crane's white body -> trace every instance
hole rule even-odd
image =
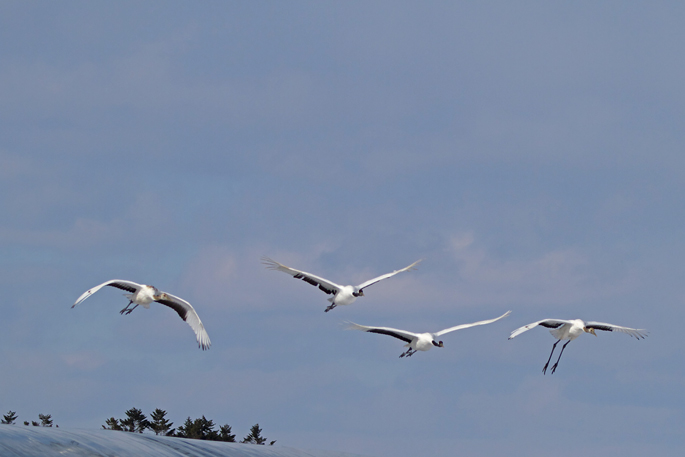
[[[332,304],[343,306],[352,305],[350,304],[354,303],[359,296],[364,296],[362,289],[355,289],[355,287],[350,285],[346,286],[340,286],[334,296],[328,298],[327,300]]]
[[[146,285],[142,285],[139,290],[134,293],[130,294],[122,294],[126,297],[134,304],[143,306],[144,308],[149,309],[150,307],[150,303],[155,302],[154,298],[157,291],[153,286]]]

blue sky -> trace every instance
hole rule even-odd
[[[15,410],[24,421],[49,412],[61,427],[95,428],[131,407],[166,409],[174,423],[204,415],[244,436],[256,421],[277,444],[352,452],[383,457],[430,452],[434,456],[469,455],[574,455],[580,452],[609,455],[682,454],[684,366],[680,323],[685,317],[682,275],[685,174],[683,108],[685,104],[684,7],[676,2],[573,2],[390,2],[299,2],[0,2],[0,280],[3,285],[0,411]],[[75,310],[69,307],[88,288],[115,277],[153,285],[192,302],[214,343],[208,352],[198,351],[190,328],[163,306],[119,316],[126,302],[117,289],[103,290]],[[542,318],[583,318],[650,330],[642,342],[621,334],[586,335],[569,345],[555,375],[540,373],[554,339],[542,328],[508,341],[511,330]],[[358,283],[424,258],[419,270],[374,285],[354,305],[324,314],[326,296],[306,284],[262,267],[262,255],[341,283]],[[383,336],[343,331],[343,320],[426,332],[497,316],[510,309],[514,312],[503,321],[445,336],[445,347],[400,360],[401,342]]]

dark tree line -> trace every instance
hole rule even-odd
[[[28,426],[28,425],[48,427],[53,427],[53,422],[51,414],[39,414],[39,418],[40,422],[36,421],[23,421],[24,425]],[[16,413],[10,410],[7,414],[3,415],[2,424],[15,424],[18,417]]]
[[[183,425],[172,429],[173,423],[166,419],[167,412],[158,408],[151,413],[149,421],[141,409],[131,408],[125,412],[126,418],[118,419],[112,417],[106,420],[103,429],[124,431],[136,433],[141,433],[148,429],[152,431],[157,435],[161,435],[185,438],[230,442],[236,442],[231,426],[227,424],[217,427],[213,420],[209,420],[205,416],[192,420],[189,416]],[[240,443],[264,445],[267,439],[261,435],[262,431],[258,423],[251,427],[250,432]],[[269,445],[274,445],[276,440],[272,440]]]
[[[231,442],[236,442],[231,426],[227,424],[217,427],[213,420],[209,420],[205,416],[192,420],[189,416],[183,425],[172,429],[173,423],[166,418],[167,412],[158,408],[150,414],[150,420],[140,409],[132,408],[124,412],[126,417],[122,419],[110,418],[106,420],[103,429],[124,431],[135,433],[142,433],[148,429],[159,435],[195,439]],[[267,438],[262,436],[262,430],[257,423],[250,428],[250,433],[243,438],[239,443],[263,445],[267,442]],[[51,414],[39,414],[39,421],[24,421],[24,425],[52,427],[53,423]],[[18,418],[17,413],[10,410],[2,419],[2,424],[15,424]],[[273,440],[268,444],[272,445],[277,441]]]
[[[215,425],[213,421],[206,419],[203,414],[202,418],[198,418],[192,421],[190,417],[188,417],[183,425],[178,428],[174,436],[193,439],[199,439],[230,442],[235,442],[235,435],[231,433],[231,426],[227,424],[219,427],[219,430],[215,430]]]

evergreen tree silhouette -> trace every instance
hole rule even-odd
[[[149,428],[154,431],[156,435],[173,435],[174,429],[170,429],[173,423],[168,421],[165,416],[166,416],[167,412],[158,408],[152,412],[150,417],[152,420],[150,423]]]
[[[264,445],[267,439],[261,436],[262,429],[260,428],[258,423],[251,427],[250,432],[241,442],[242,443],[251,444]]]
[[[183,426],[178,427],[177,432],[175,436],[185,438],[207,440],[219,440],[221,435],[214,429],[215,425],[213,420],[209,420],[202,416],[202,418],[198,418],[193,421],[188,416]]]
[[[119,420],[113,417],[110,418],[106,420],[106,425],[102,425],[103,429],[114,430],[119,430],[119,431],[123,430],[121,426],[119,424]]]
[[[50,414],[45,415],[39,413],[39,418],[41,421],[41,426],[46,427],[52,427],[53,425],[53,421]]]
[[[219,441],[231,442],[235,442],[235,434],[231,434],[231,426],[227,424],[221,426],[219,432]]]
[[[127,419],[121,419],[119,422],[121,426],[124,431],[142,433],[147,427],[149,429],[150,423],[140,409],[135,408],[131,408],[125,412]]]
[[[18,416],[17,416],[16,412],[14,412],[10,410],[7,414],[4,415],[2,420],[2,424],[14,424]]]

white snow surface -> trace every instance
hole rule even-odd
[[[41,427],[18,425],[0,425],[0,457],[29,457],[33,456],[48,457],[59,456],[84,457],[203,457],[359,457],[358,455],[332,451],[304,450],[287,447],[257,445],[188,439],[108,430],[91,430]]]

